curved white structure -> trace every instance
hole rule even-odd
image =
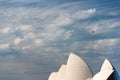
[[[56,80],[64,80],[65,76],[66,65],[62,65],[59,70],[57,75]]]
[[[91,79],[93,75],[92,72],[88,66],[85,62],[85,61],[80,58],[80,57],[76,55],[71,53],[68,59],[67,64],[68,65],[62,65],[58,72],[55,72],[50,75],[49,80],[84,80]]]
[[[93,77],[92,71],[91,71],[89,67],[85,62],[84,60],[83,60],[78,56],[74,54],[70,54],[70,55],[69,57],[66,65],[62,65],[59,70],[60,71],[56,72],[51,73],[51,74],[48,80],[120,80],[119,74],[118,73],[114,66],[112,66],[112,64],[108,61],[110,60],[106,59],[105,60],[101,68],[100,72],[99,72]]]
[[[105,60],[101,68],[101,71],[106,70],[113,70],[113,66],[112,65],[109,61],[110,60],[106,59]]]
[[[52,72],[54,73],[51,73],[48,80],[56,80],[57,74],[57,72]]]
[[[108,59],[105,59],[105,60],[101,68],[100,72],[96,74],[93,78],[93,80],[120,80],[119,75],[118,77],[118,73],[117,75],[116,72],[114,68],[111,63],[110,63]]]
[[[104,70],[106,71],[102,71],[96,74],[93,78],[93,80],[107,80],[113,72],[113,70]]]
[[[65,80],[86,80],[88,78],[92,78],[92,76],[93,76],[91,71],[87,64],[79,57],[78,56],[74,54],[70,54],[69,59],[68,57],[68,61],[66,67],[66,71]]]

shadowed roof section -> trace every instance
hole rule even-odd
[[[120,80],[120,77],[118,72],[114,66],[113,65],[114,72],[116,79],[116,80]]]
[[[104,61],[102,66],[100,72],[96,74],[93,78],[93,80],[120,80],[120,79],[119,75],[117,71],[114,67],[110,62],[108,59],[104,59],[106,60]]]
[[[104,70],[106,71],[101,71],[94,76],[93,79],[94,80],[107,80],[109,77],[113,72],[113,70]]]

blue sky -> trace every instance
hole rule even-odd
[[[105,58],[109,59],[117,69],[120,73],[120,57],[119,59],[120,53],[120,5],[119,7],[120,1],[118,0],[64,0],[0,0],[0,79],[5,80],[46,80],[51,72],[58,70],[61,64],[66,63],[69,53],[73,52],[74,53],[82,57],[89,64],[93,71],[95,73],[99,71],[101,65]]]

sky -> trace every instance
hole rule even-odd
[[[86,61],[89,65],[93,71],[95,73],[99,71],[102,64],[105,58],[109,59],[119,72],[120,72],[120,35],[120,5],[119,7],[120,1],[118,0],[0,0],[0,80],[47,80],[51,72],[57,71],[62,64],[66,64],[68,57],[70,53],[75,53]]]

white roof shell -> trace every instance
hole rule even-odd
[[[65,77],[65,73],[66,65],[62,65],[59,70],[57,75],[56,80],[64,80]]]
[[[93,78],[93,80],[107,80],[109,77],[113,72],[113,70],[104,70],[106,71],[102,71],[96,74]]]
[[[100,71],[107,70],[113,70],[113,67],[111,63],[110,63],[108,59],[104,59],[106,60],[104,61]]]
[[[96,74],[93,78],[93,80],[107,80],[112,73],[114,72],[112,64],[110,63],[108,59],[104,59],[106,60],[104,61],[102,66],[100,72]]]
[[[62,65],[60,68],[58,72],[54,72],[50,74],[52,75],[50,75],[48,80],[107,80],[109,77],[114,71],[112,64],[110,63],[108,59],[105,59],[105,60],[100,70],[100,72],[99,72],[93,77],[92,71],[91,71],[89,67],[85,62],[85,61],[78,56],[74,54],[71,53],[69,57],[66,65]]]
[[[51,73],[48,80],[56,80],[57,74],[57,72],[52,72],[54,73]]]
[[[89,67],[88,66],[81,58],[74,54],[70,54],[69,59],[68,57],[68,61],[66,67],[66,71],[65,80],[86,80],[88,78],[92,78],[93,75]]]

